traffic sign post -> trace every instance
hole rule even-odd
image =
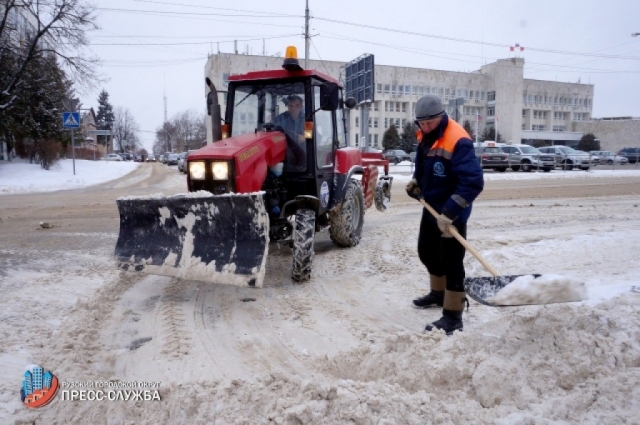
[[[63,118],[62,116],[63,123],[63,127],[71,130],[72,151],[73,165],[73,173],[75,176],[75,150],[74,135],[73,130],[80,127],[80,119],[79,112],[63,112]]]

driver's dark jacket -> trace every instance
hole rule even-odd
[[[467,132],[456,122],[452,120],[445,114],[439,126],[429,133],[424,135],[419,129],[417,135],[419,142],[415,162],[414,177],[417,181],[421,190],[422,198],[439,213],[453,219],[457,223],[466,223],[471,213],[472,203],[482,191],[484,185],[483,172],[476,157],[473,144]],[[430,220],[435,221],[432,216],[428,215]]]
[[[298,135],[303,135],[305,122],[303,112],[300,113],[297,120],[294,120],[288,110],[276,117],[274,121],[274,125],[281,127],[290,137],[296,141],[298,140]]]

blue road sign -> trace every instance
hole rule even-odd
[[[72,128],[70,129],[79,128],[80,126],[80,116],[78,112],[63,112],[63,127],[66,128]]]

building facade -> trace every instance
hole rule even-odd
[[[583,133],[575,131],[573,123],[591,119],[594,89],[592,84],[566,83],[527,79],[523,78],[524,58],[509,58],[490,63],[473,72],[459,72],[380,65],[375,66],[375,88],[374,103],[367,105],[360,105],[356,108],[369,107],[368,140],[363,140],[360,113],[349,113],[349,146],[381,148],[383,134],[393,124],[400,132],[406,123],[414,120],[415,102],[425,94],[432,94],[441,98],[449,114],[462,124],[467,120],[478,136],[487,128],[494,127],[507,143],[537,143],[569,145],[577,143]],[[280,68],[283,58],[226,53],[218,53],[209,57],[205,67],[205,76],[211,79],[219,90],[222,110],[226,107],[225,96],[228,76],[259,70]],[[342,81],[341,74],[345,62],[309,60],[309,68],[318,70]],[[449,102],[457,99],[460,106],[448,106]]]

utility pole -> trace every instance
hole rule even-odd
[[[309,51],[309,44],[310,40],[309,29],[309,18],[310,20],[309,13],[308,0],[306,0],[305,19],[305,69],[308,69]]]

